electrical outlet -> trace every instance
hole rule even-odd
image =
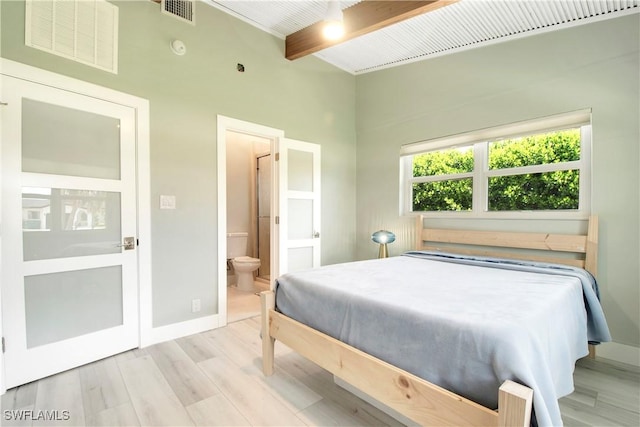
[[[192,311],[193,313],[198,312],[201,310],[201,300],[199,299],[193,299],[192,302]]]

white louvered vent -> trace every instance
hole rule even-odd
[[[195,25],[195,0],[161,0],[161,9],[163,13],[170,15],[182,21]]]
[[[118,18],[118,8],[105,0],[68,0],[64,1],[46,0],[26,0],[25,32],[25,45],[105,70],[117,74]]]

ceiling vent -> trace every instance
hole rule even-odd
[[[195,0],[161,0],[161,9],[163,13],[170,15],[182,21],[195,25]]]
[[[47,0],[26,0],[25,29],[25,45],[32,47],[88,65],[117,74],[118,44],[118,7],[104,0],[69,0],[65,1]]]

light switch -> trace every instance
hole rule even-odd
[[[176,209],[176,196],[172,195],[160,195],[160,209]]]

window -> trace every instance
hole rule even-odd
[[[591,141],[590,110],[472,132],[432,141],[426,141],[403,146],[401,152],[401,213],[421,212],[431,216],[518,217],[537,217],[574,218],[588,215],[590,184],[590,151]]]

